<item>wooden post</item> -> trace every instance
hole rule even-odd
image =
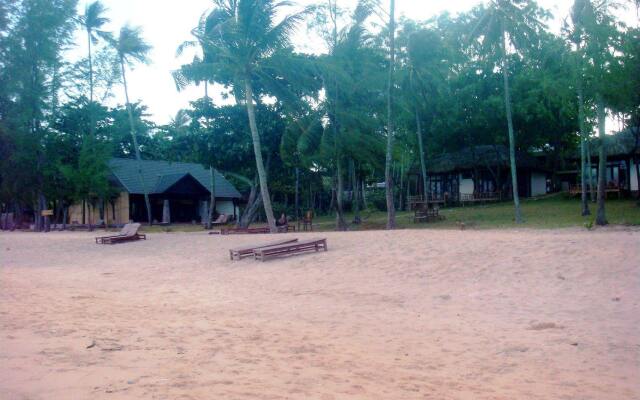
[[[165,224],[170,224],[171,220],[170,213],[170,204],[168,199],[163,200],[163,210],[162,223]]]

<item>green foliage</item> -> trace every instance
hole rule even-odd
[[[258,169],[247,115],[246,82],[252,87],[261,152],[276,213],[293,211],[296,169],[300,172],[300,207],[327,211],[340,176],[344,190],[351,191],[354,184],[383,182],[385,162],[388,32],[379,26],[379,5],[372,1],[359,1],[354,9],[339,9],[335,0],[330,0],[288,15],[278,10],[291,3],[266,0],[215,0],[213,10],[194,23],[193,40],[180,46],[179,53],[195,47],[194,59],[173,73],[176,86],[217,83],[225,86],[225,95],[236,100],[234,105],[218,106],[207,96],[195,101],[167,124],[159,127],[150,121],[145,104],[102,105],[112,94],[112,88],[135,63],[147,62],[150,48],[139,28],[124,26],[116,37],[103,30],[109,15],[101,1],[90,2],[78,17],[74,0],[7,0],[0,2],[0,207],[34,209],[43,195],[51,205],[110,196],[105,161],[112,156],[133,157],[138,150],[141,158],[196,162],[222,170],[245,194],[256,181]],[[627,126],[640,126],[640,30],[623,26],[614,18],[615,1],[576,0],[561,37],[549,32],[544,23],[549,14],[531,0],[499,0],[453,17],[445,13],[423,22],[406,19],[399,21],[394,97],[395,137],[392,155],[396,185],[417,169],[422,151],[427,167],[431,158],[468,147],[508,143],[501,57],[508,63],[515,149],[547,157],[548,165],[561,166],[568,155],[574,157],[579,140],[577,82],[584,82],[585,128],[590,133],[595,123],[595,97],[600,93],[610,114],[619,117]],[[297,53],[289,40],[293,28],[306,19],[309,24],[308,34],[320,37],[327,46],[321,54]],[[95,48],[84,59],[70,65],[62,51],[72,45],[74,28]],[[372,208],[385,210],[384,190],[369,190],[367,201]],[[503,28],[511,51],[500,52]],[[419,150],[416,122],[420,122],[424,150]],[[508,225],[512,219],[491,214]],[[345,196],[344,209],[355,204]],[[523,211],[535,211],[527,201]],[[471,218],[465,210],[459,218]]]

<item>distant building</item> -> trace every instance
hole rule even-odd
[[[508,148],[502,145],[483,145],[466,148],[457,152],[448,153],[427,160],[427,192],[435,199],[456,203],[465,198],[479,194],[496,194],[499,198],[506,199],[512,197],[509,155]],[[517,168],[518,191],[521,197],[533,197],[547,194],[547,184],[548,172],[540,161],[526,153],[518,153],[516,158]],[[423,194],[422,181],[419,170],[414,170],[412,174],[416,177],[411,180],[414,186],[410,192],[417,194]]]
[[[130,221],[141,222],[148,222],[144,198],[144,190],[149,194],[153,220],[161,222],[169,210],[171,221],[189,223],[193,221],[200,222],[207,216],[211,190],[210,171],[199,164],[161,161],[143,161],[139,163],[133,159],[114,158],[109,161],[110,180],[118,194],[108,202],[103,211],[99,204],[74,204],[69,211],[69,221],[95,224],[102,221],[106,221],[111,224],[122,224]],[[216,212],[236,217],[238,212],[238,203],[242,197],[235,187],[215,170],[215,175]],[[142,176],[141,180],[138,167]]]
[[[608,191],[619,190],[622,195],[637,195],[639,191],[638,176],[638,165],[640,161],[640,129],[636,127],[606,137],[607,162],[606,169],[606,179]],[[580,167],[580,154],[576,155],[570,159],[573,168],[557,172],[561,179],[562,188],[564,191],[579,192],[581,180],[579,171]],[[599,153],[596,138],[591,145],[591,162],[594,191],[597,186],[598,178],[598,171]]]

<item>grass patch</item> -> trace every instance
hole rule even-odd
[[[579,200],[567,198],[562,195],[556,195],[538,199],[527,199],[522,202],[522,210],[525,222],[521,225],[515,225],[513,203],[505,202],[465,207],[453,207],[441,209],[441,214],[447,218],[442,222],[413,224],[413,212],[397,212],[397,224],[399,228],[424,229],[444,229],[459,228],[462,221],[468,229],[532,228],[543,229],[592,226],[595,220],[596,204],[590,203],[592,215],[584,217],[580,215],[581,209]],[[611,199],[606,202],[606,214],[610,225],[640,226],[640,208],[635,200],[626,200]],[[361,225],[350,225],[351,230],[384,229],[386,222],[386,212],[374,212],[369,215]],[[335,225],[335,218],[331,216],[317,218],[318,230],[333,230]],[[347,215],[348,222],[353,219],[353,215]]]
[[[525,222],[521,225],[515,225],[513,206],[512,202],[505,202],[465,207],[451,207],[441,209],[441,214],[447,218],[443,221],[431,223],[413,223],[413,212],[397,212],[397,224],[399,229],[458,229],[461,222],[465,224],[466,229],[498,229],[521,228],[546,229],[580,227],[587,229],[595,225],[596,203],[589,203],[592,215],[583,218],[580,214],[581,209],[579,199],[568,198],[561,194],[538,199],[526,199],[522,201],[522,210]],[[637,205],[637,201],[632,199],[611,199],[606,202],[606,214],[610,225],[635,226],[640,226],[640,209]],[[385,229],[386,223],[386,212],[375,211],[362,213],[363,221],[360,225],[350,224],[349,230],[376,230]],[[168,226],[143,226],[143,232],[204,232],[203,227],[199,224],[177,224]],[[317,217],[314,221],[314,231],[333,231],[335,227],[335,215]],[[347,213],[346,217],[347,221],[353,221],[353,214]]]

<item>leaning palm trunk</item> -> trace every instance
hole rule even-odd
[[[596,224],[602,226],[607,224],[605,209],[606,187],[607,182],[606,177],[606,155],[605,132],[605,118],[606,118],[603,99],[600,93],[596,93],[597,118],[600,143],[599,153],[598,174],[597,206]]]
[[[270,230],[274,233],[277,232],[271,201],[268,188],[266,171],[264,165],[261,146],[260,137],[258,132],[253,101],[253,92],[250,78],[245,78],[245,90],[246,104],[250,127],[256,161],[256,167],[258,172],[261,194],[265,212]]]
[[[586,136],[584,104],[582,81],[582,77],[580,74],[577,79],[577,85],[579,120],[580,137],[581,165],[581,198],[582,210],[581,215],[586,216],[591,214],[589,209],[587,189],[586,157]]]
[[[134,121],[132,107],[129,99],[124,60],[121,56],[120,61],[127,107],[134,150],[138,166],[138,175],[143,191],[144,197],[148,220],[149,225],[153,224],[150,201],[147,189],[142,176],[142,172],[141,157],[136,134]]]
[[[390,0],[390,19],[389,28],[390,50],[390,55],[388,76],[387,99],[387,140],[385,170],[385,187],[387,211],[387,229],[393,229],[396,227],[394,199],[393,192],[393,180],[391,168],[392,161],[393,139],[394,126],[393,125],[392,101],[393,83],[395,60],[395,0]]]
[[[511,105],[508,72],[508,61],[506,47],[506,34],[503,21],[502,30],[502,67],[504,86],[504,96],[507,119],[509,139],[509,145],[510,165],[512,181],[512,190],[515,209],[515,222],[518,224],[522,223],[522,217],[519,197],[516,165],[515,142]]]
[[[417,135],[419,150],[423,188],[424,201],[428,203],[427,178],[426,165],[424,149],[422,133],[421,119],[419,113],[417,106],[416,105],[415,118],[416,116]]]

